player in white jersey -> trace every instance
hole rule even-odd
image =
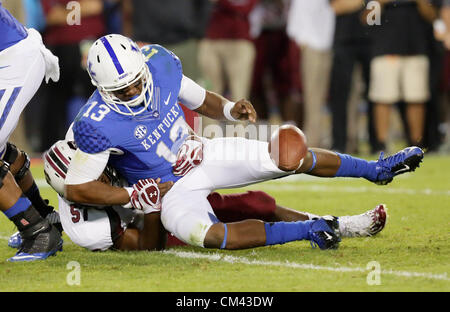
[[[307,239],[316,244],[322,249],[337,248],[340,239],[337,234],[338,222],[336,218],[322,218],[318,220],[291,222],[263,222],[259,220],[247,220],[231,223],[219,222],[206,198],[214,189],[229,188],[255,183],[296,173],[304,173],[325,177],[362,177],[376,183],[387,184],[397,175],[415,170],[423,158],[423,150],[414,146],[387,158],[380,157],[377,161],[368,161],[347,155],[310,147],[304,158],[296,159],[302,153],[283,154],[294,166],[290,168],[278,166],[268,149],[269,143],[240,138],[200,139],[190,140],[174,99],[178,99],[189,108],[211,118],[219,119],[256,121],[256,114],[250,102],[243,100],[233,103],[221,96],[206,90],[181,74],[181,65],[175,56],[160,46],[152,46],[139,51],[131,40],[119,35],[109,35],[99,39],[91,48],[88,58],[88,71],[97,89],[88,105],[82,108],[74,124],[75,139],[78,149],[69,167],[65,183],[65,197],[72,201],[99,204],[125,204],[133,200],[135,193],[140,204],[149,209],[160,210],[161,206],[155,205],[155,186],[138,180],[148,178],[156,172],[164,178],[175,177],[176,182],[162,200],[161,220],[165,228],[186,243],[207,248],[237,249],[286,243],[290,241]],[[130,189],[107,186],[96,181],[109,161],[117,164],[116,168],[130,182],[142,185]],[[198,148],[202,149],[202,161],[193,161],[197,166],[181,178],[173,174],[178,170],[175,156],[186,144],[186,158],[197,155]],[[293,150],[303,148],[298,142],[288,141]]]
[[[56,82],[59,78],[58,59],[43,45],[41,35],[35,29],[27,29],[16,20],[0,3],[0,210],[16,225],[24,240],[20,250],[8,261],[30,261],[44,259],[60,250],[62,242],[60,232],[43,217],[52,212],[53,208],[43,200],[29,169],[29,157],[8,140],[16,126],[23,110],[34,95],[45,77],[46,83],[50,79]]]
[[[67,173],[68,166],[76,150],[75,142],[68,140],[62,140],[55,143],[44,155],[44,171],[47,182],[58,194],[58,205],[61,222],[65,232],[75,244],[93,251],[110,249],[123,250],[158,250],[164,248],[166,239],[165,231],[159,219],[160,212],[151,212],[145,215],[141,210],[126,208],[119,206],[108,206],[104,207],[73,203],[64,199],[64,180]],[[221,221],[234,222],[252,218],[267,221],[303,221],[320,217],[310,213],[304,213],[277,205],[274,199],[264,192],[257,191],[238,194],[221,195],[214,192],[207,197],[215,214]],[[378,205],[377,207],[360,215],[339,217],[339,230],[341,237],[373,236],[382,230],[386,222],[387,215],[383,205]],[[108,165],[99,180],[105,183],[117,186],[126,186],[127,182],[120,178],[115,170]],[[161,198],[165,195],[173,184],[167,182],[158,184]]]

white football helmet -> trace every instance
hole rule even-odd
[[[124,36],[117,34],[111,34],[102,37],[95,41],[89,50],[87,62],[87,70],[91,78],[91,82],[96,86],[106,104],[114,111],[120,114],[133,116],[144,112],[150,104],[153,96],[153,83],[152,76],[145,62],[145,57],[135,42]],[[139,81],[142,80],[142,89],[140,94],[135,96],[127,101],[123,101],[116,97],[113,92],[127,87]],[[134,110],[131,109],[140,105],[142,105],[141,109]]]
[[[49,150],[45,152],[43,156],[44,164],[44,172],[47,183],[56,191],[59,195],[64,196],[64,184],[68,168],[71,161],[77,148],[73,141],[64,140],[60,140],[51,146]]]

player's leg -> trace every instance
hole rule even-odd
[[[155,250],[162,250],[165,248],[167,241],[167,233],[162,224],[160,218],[160,213],[155,212],[139,216],[142,220],[142,227],[131,227],[130,224],[120,237],[114,241],[113,247],[118,250],[124,251],[141,250],[146,250],[150,251]]]
[[[205,236],[203,244],[205,248],[216,248],[233,250],[275,245],[295,241],[307,240],[323,249],[337,249],[340,239],[337,233],[338,223],[335,217],[328,216],[317,220],[290,222],[264,222],[260,220],[247,220],[231,223],[216,223],[211,226]]]
[[[364,178],[375,183],[384,185],[392,181],[395,176],[402,173],[414,171],[418,167],[424,156],[424,152],[418,147],[413,146],[404,149],[391,156],[386,157],[381,153],[378,161],[369,161],[346,154],[337,153],[319,148],[310,148],[304,160],[302,166],[295,173],[304,173],[321,177],[353,177]]]
[[[4,161],[5,155],[8,159],[12,154],[6,156],[8,139],[15,127],[22,111],[33,96],[41,83],[45,73],[46,62],[40,51],[42,43],[30,34],[27,38],[6,50],[2,51],[2,60],[9,65],[2,71],[3,75],[0,78],[0,105],[1,109],[0,128],[0,151],[3,180],[0,209],[17,226],[23,240],[23,244],[16,255],[8,261],[27,261],[44,259],[53,254],[61,247],[60,233],[43,218],[22,191],[10,171],[10,166],[19,173],[23,166],[14,164],[15,160]],[[22,172],[26,173],[26,168]]]
[[[16,183],[6,163],[0,160],[0,209],[8,219],[12,221],[17,227],[20,233],[22,239],[22,243],[21,247],[16,255],[9,259],[9,261],[28,261],[44,259],[54,254],[62,247],[60,238],[60,234],[57,229],[50,224],[46,219],[42,218],[38,212],[33,206],[31,202],[23,195],[21,190]]]
[[[244,220],[240,222],[224,223],[220,222],[214,214],[211,206],[206,198],[210,190],[196,190],[193,179],[195,175],[190,175],[179,181],[162,199],[161,221],[166,229],[187,244],[208,248],[235,249],[243,249],[284,243],[292,241],[308,240],[316,244],[322,249],[337,248],[340,239],[335,232],[337,228],[337,222],[335,218],[293,222],[266,222],[254,219]]]
[[[258,219],[267,222],[287,221],[288,222],[312,220],[320,218],[321,216],[307,212],[303,212],[282,206],[276,203],[275,199],[265,192],[259,191],[249,191],[244,193],[228,194],[220,194],[216,192],[211,193],[207,198],[219,220],[225,223],[241,221],[247,219]],[[385,227],[387,216],[385,206],[381,204],[370,210],[358,215],[342,216],[338,216],[339,225],[338,229],[341,237],[349,237],[372,236],[380,232]]]
[[[295,173],[304,173],[321,177],[360,177],[379,184],[386,184],[392,181],[395,176],[402,173],[414,171],[419,165],[423,158],[423,150],[415,146],[406,148],[389,157],[383,158],[383,152],[377,161],[369,161],[349,155],[318,148],[309,148],[304,158],[300,159],[304,154],[301,150],[305,148],[299,137],[288,133],[284,136],[273,134],[269,147],[281,144],[277,155],[275,151],[269,152],[262,142],[256,144],[250,140],[244,142],[245,146],[241,146],[242,142],[234,141],[236,150],[247,150],[250,155],[258,151],[260,154],[256,161],[247,157],[246,160],[251,160],[257,164],[257,166],[252,165],[251,161],[246,164],[237,162],[236,165],[251,168],[254,178],[246,176],[252,183],[258,182],[255,177],[266,179],[270,177],[274,178]],[[283,166],[279,165],[270,166],[270,163],[278,164],[277,159],[283,159]],[[288,128],[281,128],[276,131],[293,131]],[[286,171],[285,168],[298,168],[294,171]],[[228,150],[234,151],[230,146],[227,146]],[[283,136],[283,143],[280,141]],[[300,164],[299,168],[296,164]],[[236,177],[240,177],[239,173]]]
[[[62,233],[62,228],[58,212],[51,206],[49,205],[49,201],[41,197],[40,191],[32,175],[30,168],[30,161],[28,155],[19,149],[12,143],[8,142],[5,151],[3,159],[10,164],[10,170],[19,186],[24,194],[31,202],[41,216],[48,219],[50,223],[56,227]],[[8,240],[8,246],[15,248],[19,248],[22,242],[21,236],[19,232],[15,232]]]
[[[43,199],[37,186],[30,170],[30,161],[27,154],[19,149],[12,143],[8,142],[3,160],[10,164],[10,170],[19,186],[24,194],[38,211],[42,217],[45,217],[54,210],[53,207],[48,205],[48,201]],[[59,226],[61,231],[60,224]]]

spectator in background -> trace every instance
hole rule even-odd
[[[251,29],[251,36],[253,37],[256,50],[256,58],[253,73],[251,93],[250,99],[258,114],[259,120],[268,120],[275,115],[280,114],[283,121],[302,127],[302,119],[301,104],[299,100],[300,85],[299,68],[299,48],[287,35],[286,30],[287,16],[291,0],[262,0],[254,9],[250,15]]]
[[[209,0],[175,0],[153,1],[131,0],[123,0],[123,31],[124,35],[129,37],[141,44],[159,44],[172,51],[178,56],[183,64],[183,73],[187,76],[195,81],[200,80],[200,75],[197,64],[198,46],[199,39],[203,37],[211,6]]]
[[[330,85],[330,95],[329,102],[332,114],[332,139],[333,137],[332,149],[340,152],[353,153],[357,153],[357,107],[358,103],[350,103],[351,98],[350,95],[357,84],[353,79],[356,65],[360,64],[362,71],[362,77],[365,87],[363,94],[363,98],[367,100],[367,92],[369,84],[370,72],[370,38],[368,32],[368,26],[361,21],[361,14],[364,10],[365,4],[365,0],[331,0],[330,3],[336,15],[336,21],[333,46],[333,58]],[[371,116],[372,105],[368,101],[368,126],[369,140],[373,148],[375,148],[373,124]]]
[[[201,84],[201,73],[198,64],[199,42],[203,37],[208,20],[211,8],[211,4],[209,0],[176,0],[154,1],[130,0],[122,0],[123,28],[124,35],[130,37],[140,45],[151,44],[159,44],[172,51],[179,57],[183,65],[183,71],[184,75]],[[197,113],[187,109],[182,105],[187,120],[192,120],[197,117]],[[200,130],[200,125],[195,123],[195,130]]]
[[[80,0],[80,24],[69,25],[67,17],[71,11],[65,6],[71,1],[67,0],[41,0],[46,20],[46,27],[44,33],[44,42],[54,54],[58,57],[61,70],[61,75],[59,83],[50,85],[48,89],[48,98],[43,112],[42,145],[41,149],[46,150],[56,141],[64,137],[69,123],[68,116],[69,101],[80,97],[79,102],[85,101],[94,90],[88,76],[83,67],[82,60],[82,55],[89,43],[105,34],[105,22],[103,16],[103,0]]]
[[[439,150],[440,146],[443,144],[445,135],[440,128],[440,124],[445,121],[445,116],[442,105],[443,103],[441,95],[442,91],[441,89],[444,77],[445,59],[445,47],[440,36],[442,20],[436,20],[432,25],[430,22],[427,26],[428,50],[428,55],[430,62],[429,78],[430,92],[430,97],[426,104],[426,108],[423,144],[426,148],[428,152]],[[442,7],[442,0],[430,0],[438,13]]]
[[[450,0],[442,0],[442,7],[440,13],[442,19],[446,26],[445,33],[443,40],[446,48],[450,51]]]
[[[429,60],[427,56],[428,49],[427,24],[433,21],[436,16],[435,8],[426,0],[406,0],[402,1],[380,0],[382,12],[380,25],[374,25],[370,27],[372,38],[372,46],[371,77],[369,91],[369,97],[374,103],[374,117],[377,139],[383,145],[379,146],[383,151],[388,138],[392,105],[403,100],[406,104],[406,118],[409,136],[408,140],[410,144],[421,145],[423,140],[425,113],[425,103],[429,98],[430,94],[429,85]]]
[[[325,107],[328,91],[330,71],[331,70],[332,46],[335,22],[335,16],[328,0],[296,0],[292,2],[288,18],[287,29],[287,34],[301,47],[301,78],[303,90],[304,118],[304,131],[308,139],[308,146],[323,146],[321,139],[325,134],[324,132],[325,128],[322,121],[322,111]]]
[[[199,49],[199,65],[202,71],[202,76],[211,84],[207,86],[211,91],[222,94],[228,86],[231,100],[234,101],[249,97],[255,56],[255,49],[250,37],[250,31],[249,14],[259,0],[216,0],[210,18],[207,28],[205,38],[201,41]]]

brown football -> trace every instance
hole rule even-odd
[[[307,153],[307,148],[306,137],[302,131],[298,127],[291,125],[283,125],[273,133],[269,146],[269,152],[271,157],[280,170],[291,171],[298,169]]]

